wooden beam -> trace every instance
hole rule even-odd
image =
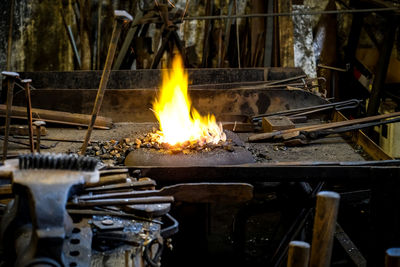
[[[33,120],[40,120],[53,123],[57,123],[69,125],[86,126],[92,117],[89,115],[57,111],[32,108],[32,114]],[[98,116],[95,123],[95,128],[102,129],[110,129],[112,126],[112,121],[110,118]],[[26,113],[27,112],[25,107],[13,106],[11,112],[11,118],[26,119],[27,116]],[[0,105],[0,117],[5,117],[6,111],[6,105]]]

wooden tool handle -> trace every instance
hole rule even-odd
[[[317,194],[317,200],[315,216],[314,223],[312,243],[311,254],[310,267],[329,267],[330,265],[334,234],[336,226],[336,222],[339,205],[340,195],[334,192],[324,191]]]
[[[385,267],[400,267],[400,248],[390,248],[386,250],[385,259]]]
[[[308,267],[309,262],[310,246],[307,242],[299,241],[291,241],[289,245],[288,258],[287,267]]]
[[[381,120],[393,117],[397,117],[400,116],[400,112],[384,114],[373,116],[362,118],[352,120],[342,121],[330,123],[314,125],[297,128],[267,133],[262,133],[253,135],[248,138],[248,141],[254,141],[267,140],[279,135],[282,135],[298,131],[317,131],[336,128],[363,123]]]

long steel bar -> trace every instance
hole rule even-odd
[[[96,119],[99,113],[102,103],[108,81],[111,71],[112,64],[114,59],[114,55],[117,47],[120,34],[122,30],[123,24],[132,21],[132,17],[126,11],[114,10],[115,18],[114,25],[108,52],[99,87],[93,109],[91,117],[83,144],[80,152],[83,156],[86,151]]]
[[[31,153],[35,153],[34,148],[33,134],[32,115],[31,97],[30,94],[30,82],[33,81],[29,79],[25,79],[20,82],[24,83],[26,99],[27,113],[27,118],[29,133],[29,140]]]
[[[227,16],[229,15],[209,16],[201,16],[185,17],[184,20],[209,20],[222,19],[245,18],[266,17],[289,16],[302,16],[309,15],[332,14],[340,14],[363,13],[382,12],[395,11],[399,11],[399,8],[395,7],[391,7],[389,8],[377,8],[361,9],[339,10],[330,10],[316,11],[294,12],[267,13],[249,14],[235,15]]]

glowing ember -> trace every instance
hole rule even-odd
[[[188,76],[183,67],[182,61],[180,57],[176,56],[173,62],[173,70],[163,70],[162,74],[163,78],[162,86],[157,99],[153,102],[153,110],[160,124],[160,143],[167,143],[171,145],[181,144],[185,142],[196,142],[200,145],[204,145],[208,143],[215,144],[221,141],[223,142],[226,140],[226,136],[222,129],[222,125],[217,123],[214,115],[201,116],[197,110],[191,106],[191,101],[188,95]]]

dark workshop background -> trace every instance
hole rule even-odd
[[[387,13],[375,12],[350,14],[346,13],[291,16],[252,17],[232,19],[194,20],[188,18],[198,16],[241,15],[246,14],[294,12],[298,13],[322,10],[345,10],[355,8],[379,8],[397,5],[396,1],[372,1],[375,5],[369,5],[371,1],[327,0],[275,0],[271,1],[249,0],[181,0],[172,2],[176,5],[170,12],[178,28],[178,34],[184,46],[187,57],[187,67],[198,68],[247,67],[301,67],[309,77],[321,76],[328,79],[325,87],[327,96],[336,98],[361,97],[368,97],[381,53],[385,43],[385,33],[393,22],[388,20]],[[129,31],[129,27],[124,29],[116,57],[121,57],[120,61],[115,60],[113,69],[134,69],[149,68],[160,44],[162,33],[162,22],[156,13],[149,21],[149,14],[154,8],[155,0],[112,1],[108,0],[66,0],[62,1],[38,0],[27,1],[17,0],[0,1],[0,69],[16,71],[61,71],[102,69],[105,60],[112,29],[112,15],[114,9],[124,9],[133,15],[138,25],[133,32],[133,37],[127,49],[120,55],[122,44]],[[385,81],[389,84],[397,84],[400,80],[400,46],[399,29],[393,31],[394,45],[385,48],[392,50]],[[359,33],[353,31],[355,18],[361,18],[362,27]],[[169,57],[165,54],[157,68],[168,66]],[[328,69],[323,66],[340,68],[342,72]],[[361,73],[362,82],[351,84],[350,80],[360,80]],[[8,56],[7,44],[11,44],[11,50]],[[399,98],[396,89],[394,99]],[[74,55],[73,44],[77,47]],[[348,67],[359,66],[356,70]],[[11,8],[13,17],[9,18]],[[10,25],[12,34],[9,39]]]

